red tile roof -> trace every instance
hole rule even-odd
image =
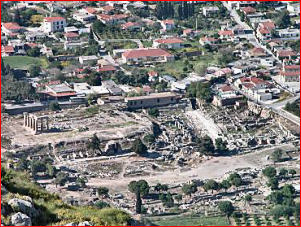
[[[174,38],[158,39],[154,41],[162,44],[168,44],[183,43],[184,41],[182,39],[174,37]]]
[[[241,9],[245,12],[243,13],[250,14],[257,12],[256,11],[256,9],[252,7],[248,6],[250,7],[245,7]]]
[[[201,40],[205,42],[215,42],[218,40],[212,37],[202,37]]]
[[[62,17],[46,17],[43,19],[47,22],[54,22],[64,20],[66,19]]]
[[[115,10],[114,9],[114,7],[109,5],[107,5],[103,7],[102,6],[102,10],[108,12]]]
[[[271,33],[269,29],[265,28],[260,28],[259,31],[261,34],[270,34]]]
[[[147,73],[149,74],[148,75],[151,77],[159,76],[157,75],[159,74],[155,71],[151,71]]]
[[[110,65],[106,65],[106,66],[101,67],[97,70],[100,72],[115,71],[116,71],[116,68],[114,66]]]
[[[287,72],[281,71],[280,74],[286,77],[294,76],[298,76],[299,75],[300,77],[300,72],[298,71],[287,71],[289,72],[285,71]]]
[[[289,69],[300,70],[300,65],[285,65],[284,67],[285,69]]]
[[[128,22],[123,24],[120,26],[124,29],[125,29],[132,27],[139,26],[141,25],[137,22]]]
[[[130,50],[123,53],[123,56],[128,59],[134,58],[151,57],[157,57],[162,56],[171,57],[172,55],[166,51],[161,49],[157,49],[153,48],[154,49],[140,49]]]
[[[3,49],[4,52],[7,53],[14,53],[15,51],[14,52],[14,47],[12,46],[4,46]]]
[[[269,30],[275,29],[275,23],[272,21],[265,21],[267,22],[262,22],[261,21],[260,26]]]
[[[234,35],[233,31],[229,30],[225,30],[223,31],[219,31],[218,35],[219,34],[221,36],[234,36]]]
[[[174,21],[175,20],[169,19],[165,20],[163,20],[162,23],[167,24],[175,24]]]
[[[280,50],[279,52],[278,50],[278,54],[280,57],[284,57],[295,56],[297,55],[296,52],[289,50]]]
[[[228,85],[225,85],[220,88],[218,89],[221,90],[222,92],[233,91],[234,91],[234,89]]]
[[[79,34],[78,34],[74,32],[68,32],[64,34],[65,37],[70,38],[74,38],[79,37]]]
[[[18,30],[22,28],[16,23],[3,23],[3,27],[4,27],[9,30]]]
[[[67,92],[57,93],[47,92],[47,94],[51,95],[49,96],[58,97],[66,97],[76,95],[76,92]]]
[[[96,9],[91,7],[89,7],[85,8],[86,11],[91,14],[94,14],[98,11]]]

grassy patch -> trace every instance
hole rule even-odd
[[[220,217],[222,216],[214,217],[199,217],[181,216],[176,216],[178,217],[158,218],[160,219],[155,218],[149,220],[154,224],[160,226],[227,226],[230,224],[229,223],[226,217]]]
[[[32,65],[38,65],[44,68],[48,67],[48,62],[46,58],[40,58],[25,56],[6,56],[8,57],[3,57],[4,63],[10,65],[11,68],[26,69],[27,69]]]

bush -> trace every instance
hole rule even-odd
[[[111,206],[107,203],[102,201],[98,201],[93,205],[96,207],[100,209],[106,208]]]

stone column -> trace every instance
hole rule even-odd
[[[46,121],[46,129],[48,132],[49,128],[49,118],[47,116]]]
[[[36,134],[38,130],[38,124],[39,120],[38,122],[39,119],[35,119],[34,130]]]

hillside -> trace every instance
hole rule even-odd
[[[68,225],[78,225],[79,223],[89,225],[103,225],[107,226],[128,225],[131,219],[130,215],[129,215],[123,211],[113,208],[108,208],[100,209],[88,206],[71,206],[65,203],[56,195],[49,193],[39,186],[31,182],[27,174],[23,172],[17,172],[13,170],[8,170],[2,167],[1,170],[1,185],[2,183],[1,192],[1,222],[5,225],[13,225],[12,220],[21,222],[20,220],[22,216],[24,222],[24,213],[30,217],[33,226],[44,225],[53,226],[70,224]],[[15,214],[18,212],[22,212],[17,215]],[[29,223],[25,219],[25,223]]]

